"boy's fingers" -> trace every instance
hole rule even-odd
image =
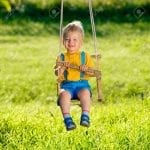
[[[54,66],[56,67],[54,68],[56,71],[60,69],[62,67],[58,66]]]
[[[69,67],[70,63],[69,62],[65,62],[64,65],[65,67]]]
[[[81,71],[86,71],[88,67],[85,65],[81,65],[80,68]]]

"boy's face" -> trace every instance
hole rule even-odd
[[[82,45],[83,40],[82,35],[80,32],[76,31],[71,31],[73,32],[69,32],[65,38],[64,37],[63,43],[65,47],[69,53],[74,53],[80,49]]]

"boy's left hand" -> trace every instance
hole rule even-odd
[[[84,71],[83,72],[87,71],[88,67],[86,65],[82,65],[79,67],[80,71]]]

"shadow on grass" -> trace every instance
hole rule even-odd
[[[5,25],[11,26],[11,30],[9,30],[1,31],[1,34],[5,34],[14,35],[12,34],[30,35],[51,34],[59,34],[60,11],[60,5],[57,4],[48,9],[40,9],[36,7],[36,6],[32,4],[28,4],[24,10],[22,10],[12,9],[12,12],[8,13],[4,12],[0,14],[1,19],[0,20],[1,23]],[[96,25],[104,24],[109,22],[112,23],[122,24],[123,23],[129,23],[133,24],[140,21],[141,22],[147,22],[147,24],[150,20],[150,5],[148,2],[147,4],[140,6],[138,6],[131,4],[121,8],[108,7],[101,9],[103,8],[94,8],[93,11]],[[65,24],[73,20],[80,20],[83,22],[86,32],[90,33],[91,31],[91,26],[90,22],[89,11],[87,7],[81,8],[76,7],[76,8],[65,7],[64,10],[64,24]],[[103,32],[102,34],[100,30],[98,30],[97,33],[98,36],[103,36]]]

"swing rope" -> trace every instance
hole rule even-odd
[[[60,28],[59,32],[60,30],[59,37],[60,35],[59,41],[60,39],[59,44],[59,55],[61,52],[62,46],[63,34],[62,36],[63,30],[63,5],[64,1],[62,0],[61,1],[61,6],[60,19]]]
[[[92,4],[92,0],[89,0],[89,7],[90,17],[92,29],[93,37],[93,44],[96,56],[97,54],[97,41],[96,38],[97,40],[96,35],[96,30],[94,20],[93,13]]]

